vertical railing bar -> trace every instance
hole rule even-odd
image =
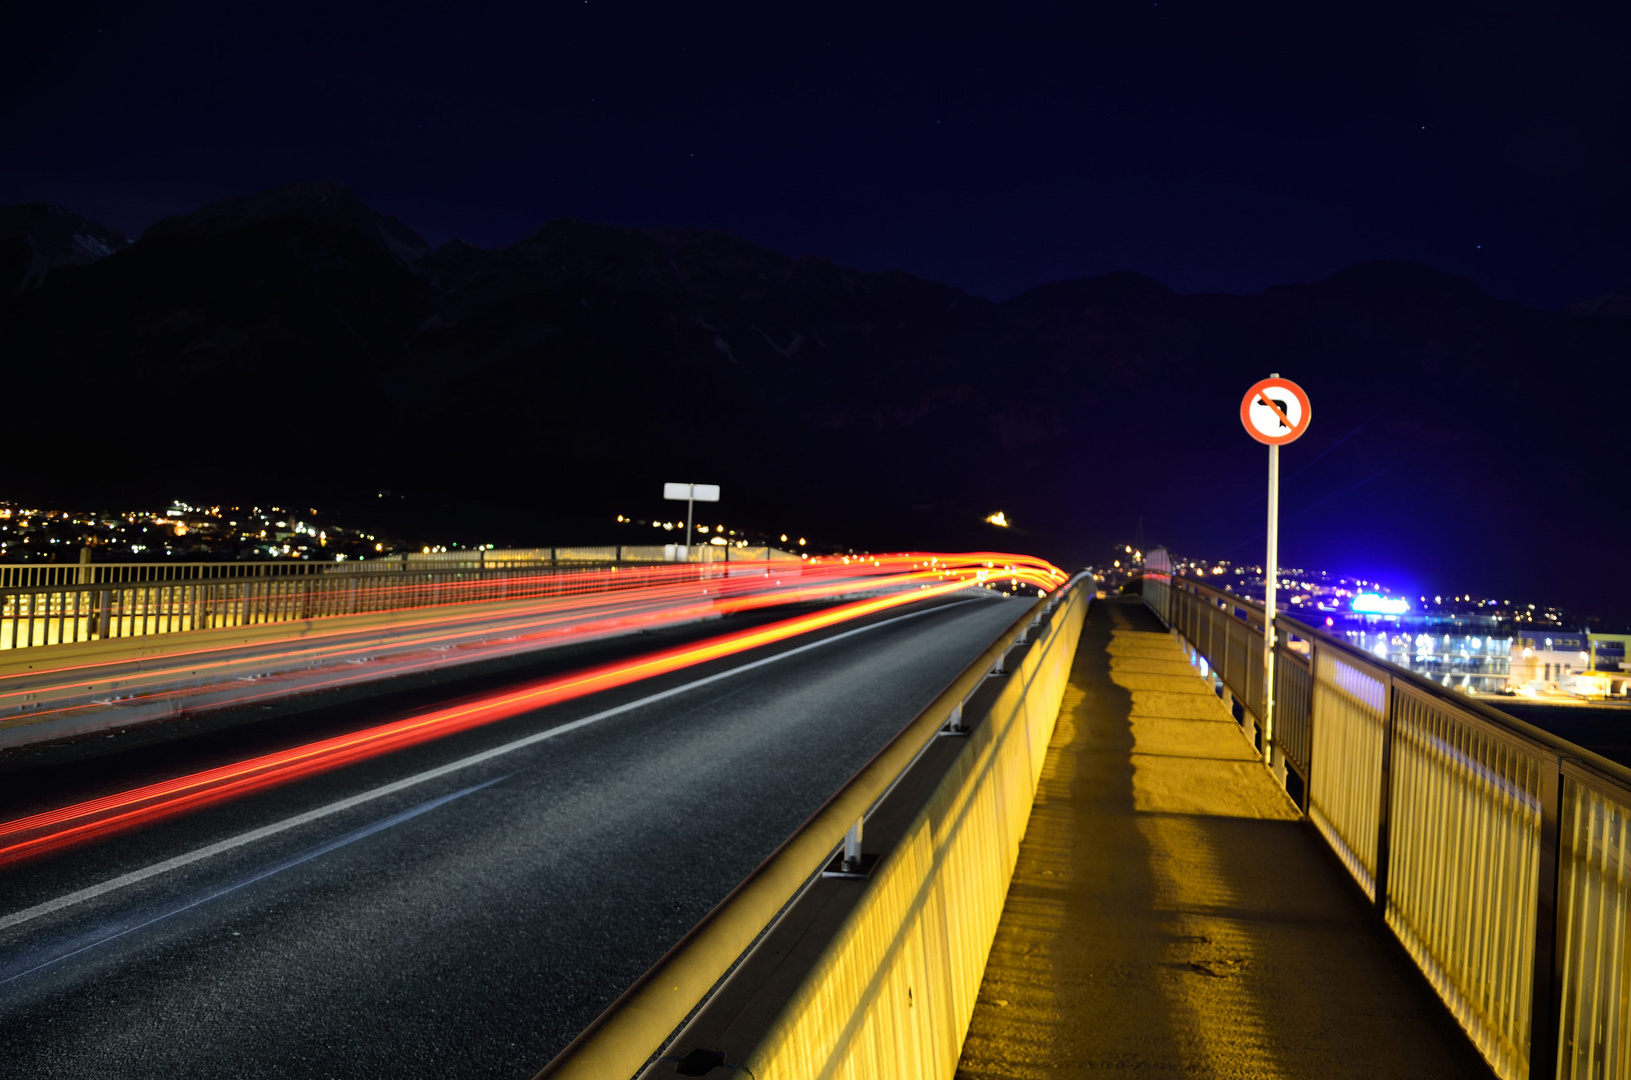
[[[1376,838],[1373,880],[1374,901],[1378,912],[1385,920],[1387,913],[1389,877],[1391,856],[1390,836],[1392,791],[1392,769],[1394,754],[1394,735],[1397,726],[1395,717],[1397,697],[1394,691],[1392,673],[1386,673],[1383,680],[1382,735]]]
[[[1476,866],[1480,853],[1478,789],[1480,778],[1476,769],[1468,770],[1463,767],[1457,770],[1467,774],[1457,786],[1460,826],[1456,830],[1461,858],[1451,865],[1462,867],[1462,873],[1457,876],[1457,902],[1454,909],[1463,917],[1450,919],[1448,925],[1452,950],[1453,971],[1459,974],[1458,987],[1470,987],[1475,947],[1473,921],[1470,916],[1483,889],[1467,879],[1466,867]],[[1463,726],[1457,725],[1457,732],[1461,762],[1476,761],[1475,733]],[[1476,1004],[1470,993],[1464,991],[1460,994],[1471,1006]]]
[[[1627,851],[1627,831],[1622,813],[1616,862],[1615,887],[1612,894],[1616,900],[1615,937],[1612,948],[1605,954],[1613,960],[1613,984],[1619,991],[1615,1029],[1619,1034],[1611,1053],[1605,1052],[1605,1065],[1613,1067],[1613,1075],[1623,1075],[1625,1037],[1627,1018],[1624,1010],[1628,995],[1625,983],[1626,949],[1625,871]],[[1608,896],[1607,847],[1605,843],[1604,895]],[[1599,984],[1607,983],[1608,979],[1600,979]]]
[[[1541,812],[1536,890],[1533,921],[1533,977],[1530,995],[1530,1050],[1529,1073],[1531,1080],[1548,1080],[1556,1075],[1558,1060],[1558,991],[1562,984],[1562,954],[1557,951],[1559,852],[1559,820],[1563,787],[1561,770],[1562,758],[1548,752],[1542,759],[1540,775],[1540,808]]]
[[[1513,827],[1514,821],[1527,817],[1525,802],[1512,791],[1528,791],[1528,757],[1498,740],[1489,747],[1494,777],[1512,786],[1504,791],[1493,779],[1488,786],[1491,806],[1487,808],[1490,860],[1498,875],[1494,888],[1490,890],[1484,904],[1481,965],[1483,969],[1484,1009],[1496,1018],[1499,1031],[1517,1031],[1518,1020],[1514,1009],[1515,997],[1508,983],[1513,958],[1522,955],[1523,949],[1507,934],[1507,912],[1523,915],[1524,905],[1512,887],[1519,874],[1516,859],[1522,849],[1521,830]]]
[[[1613,906],[1608,888],[1600,886],[1596,891],[1598,897],[1597,914],[1597,930],[1594,937],[1597,944],[1596,955],[1598,959],[1592,1004],[1592,1052],[1591,1067],[1597,1070],[1596,1075],[1605,1075],[1609,1061],[1608,1031],[1605,1016],[1606,996],[1604,986],[1607,963],[1602,962],[1610,956],[1604,946],[1604,927],[1611,923]],[[1614,819],[1612,814],[1605,814],[1603,820],[1601,880],[1605,885],[1608,877],[1608,864],[1612,846],[1610,824]],[[1623,835],[1623,823],[1619,831]]]
[[[1480,857],[1496,870],[1493,887],[1482,890],[1474,952],[1477,966],[1475,984],[1480,988],[1479,1009],[1495,1019],[1497,1031],[1511,1031],[1511,1025],[1505,1021],[1503,1001],[1499,996],[1498,973],[1501,965],[1498,952],[1499,928],[1510,874],[1502,855],[1510,850],[1510,845],[1501,841],[1509,839],[1505,826],[1510,820],[1509,813],[1519,809],[1498,785],[1498,780],[1510,778],[1509,757],[1502,744],[1483,741],[1483,761],[1488,772],[1480,782],[1483,798],[1478,804]]]
[[[1594,1077],[1605,1075],[1603,1067],[1607,1064],[1606,1060],[1600,1062],[1599,1058],[1607,1059],[1602,1018],[1604,1000],[1602,960],[1606,952],[1603,947],[1604,927],[1608,919],[1609,900],[1608,890],[1600,885],[1595,892],[1594,930],[1591,937],[1596,946],[1593,973],[1597,976],[1592,981],[1593,992],[1591,998],[1588,1024],[1590,1055],[1587,1060],[1587,1076]],[[1602,817],[1603,832],[1601,845],[1594,844],[1594,849],[1600,848],[1602,855],[1601,877],[1605,884],[1608,874],[1608,860],[1611,840],[1607,834],[1612,817],[1605,813]]]

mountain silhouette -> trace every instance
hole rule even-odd
[[[1150,537],[1200,555],[1250,562],[1261,553],[1264,449],[1239,429],[1240,394],[1272,370],[1300,382],[1315,405],[1309,433],[1282,453],[1282,559],[1463,591],[1509,592],[1631,613],[1631,590],[1578,564],[1624,546],[1623,399],[1592,386],[1619,378],[1631,353],[1631,322],[1587,314],[1542,312],[1489,297],[1469,281],[1413,264],[1377,262],[1254,295],[1178,294],[1135,272],[1053,283],[998,303],[903,273],[854,271],[817,256],[787,257],[723,232],[625,228],[554,219],[510,247],[488,251],[457,241],[435,248],[334,180],[280,187],[166,220],[89,262],[68,257],[0,283],[0,346],[12,388],[6,485],[19,496],[60,501],[278,498],[425,523],[496,542],[638,540],[614,516],[661,516],[663,481],[721,482],[721,521],[803,533],[859,548],[1023,548],[1075,565],[1100,558],[1143,517]],[[1000,509],[1015,526],[1005,532],[983,520]],[[114,237],[91,222],[66,234]],[[0,223],[38,211],[8,208]]]
[[[87,265],[129,245],[126,237],[70,210],[42,203],[0,207],[0,296],[13,295],[40,286],[51,272],[65,267]]]

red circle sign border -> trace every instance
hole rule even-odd
[[[1307,393],[1297,384],[1287,379],[1275,377],[1261,380],[1250,388],[1242,400],[1240,411],[1241,421],[1248,434],[1257,441],[1269,445],[1286,445],[1301,437],[1307,429],[1311,420],[1311,407]],[[1270,386],[1283,387],[1289,390],[1298,401],[1301,408],[1301,422],[1296,429],[1283,436],[1264,436],[1254,428],[1250,421],[1249,412],[1251,402]]]

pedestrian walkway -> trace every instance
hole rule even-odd
[[[1093,602],[958,1070],[960,1080],[1161,1075],[1269,1078],[1489,1078],[1489,1071],[1428,987],[1262,765],[1223,704],[1152,615],[1135,598]]]

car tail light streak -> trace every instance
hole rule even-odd
[[[0,824],[0,865],[142,825],[546,707],[768,645],[896,607],[973,588],[1011,581],[1049,591],[1064,583],[1067,576],[1047,562],[1007,554],[979,553],[970,555],[896,555],[813,559],[755,576],[732,574],[650,586],[574,603],[571,612],[551,611],[548,621],[564,635],[604,632],[607,626],[660,622],[831,598],[863,591],[874,595],[697,642],[542,679],[383,724],[86,801]]]

